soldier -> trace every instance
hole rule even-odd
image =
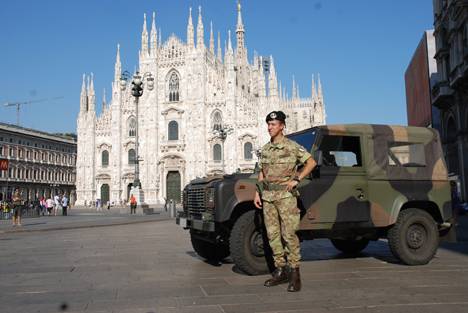
[[[288,291],[294,292],[301,290],[301,284],[299,268],[300,256],[300,244],[296,232],[299,228],[300,212],[297,206],[297,200],[298,192],[296,188],[300,181],[310,173],[317,164],[308,152],[301,146],[285,137],[283,133],[286,116],[282,111],[273,111],[267,115],[266,120],[268,127],[268,131],[271,137],[270,142],[263,146],[259,163],[260,170],[254,202],[255,206],[259,209],[263,208],[264,219],[270,246],[273,252],[273,257],[276,269],[272,274],[272,278],[268,279],[264,285],[269,287],[284,283],[289,282]],[[298,164],[304,164],[303,170],[299,173],[297,169]],[[286,270],[289,265],[290,275]]]

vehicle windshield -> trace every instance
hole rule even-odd
[[[290,134],[286,136],[288,138],[296,142],[302,146],[308,151],[311,151],[313,145],[316,138],[317,130],[318,129],[313,128],[303,132]]]

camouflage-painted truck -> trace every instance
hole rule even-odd
[[[310,176],[302,181],[297,188],[300,194],[298,203],[301,213],[299,236],[302,241],[317,238],[329,238],[336,249],[347,254],[355,254],[366,248],[370,240],[387,239],[391,252],[403,263],[410,265],[426,264],[434,257],[441,237],[449,233],[453,224],[450,184],[437,130],[415,127],[355,124],[319,126],[286,136],[299,143],[312,153],[318,164]],[[230,255],[238,268],[251,275],[266,273],[269,268],[269,249],[265,234],[261,211],[255,208],[253,202],[258,173],[207,177],[192,181],[183,191],[183,210],[177,219],[177,223],[190,231],[193,248],[202,257],[212,261],[218,261]]]

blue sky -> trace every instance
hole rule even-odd
[[[432,0],[243,0],[242,7],[250,60],[255,49],[261,55],[273,55],[279,77],[290,93],[293,74],[300,87],[300,96],[310,96],[311,73],[320,73],[323,84],[328,123],[352,123],[356,122],[400,124],[407,124],[404,85],[404,72],[424,30],[432,28]],[[229,29],[234,30],[236,22],[236,0],[141,0],[137,1],[121,0],[24,0],[2,2],[0,13],[0,115],[0,122],[16,123],[15,109],[2,106],[6,101],[22,101],[61,97],[61,99],[25,105],[21,111],[21,125],[51,132],[76,132],[76,119],[79,109],[79,97],[82,73],[94,72],[98,103],[104,87],[110,92],[117,43],[121,43],[122,68],[132,71],[136,65],[144,11],[150,18],[152,10],[157,12],[157,26],[162,29],[163,42],[172,32],[185,40],[188,9],[192,5],[196,24],[196,7],[202,6],[206,43],[209,37],[209,21],[213,21],[215,31],[220,31],[223,43]]]

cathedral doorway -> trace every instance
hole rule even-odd
[[[129,201],[130,195],[131,190],[133,186],[133,183],[129,183],[127,186],[127,192],[126,201]]]
[[[169,171],[166,178],[166,200],[168,201],[172,199],[173,200],[177,203],[180,203],[181,197],[181,177],[179,171]]]
[[[108,184],[102,184],[101,186],[100,195],[101,203],[107,203],[109,200],[110,189]]]

